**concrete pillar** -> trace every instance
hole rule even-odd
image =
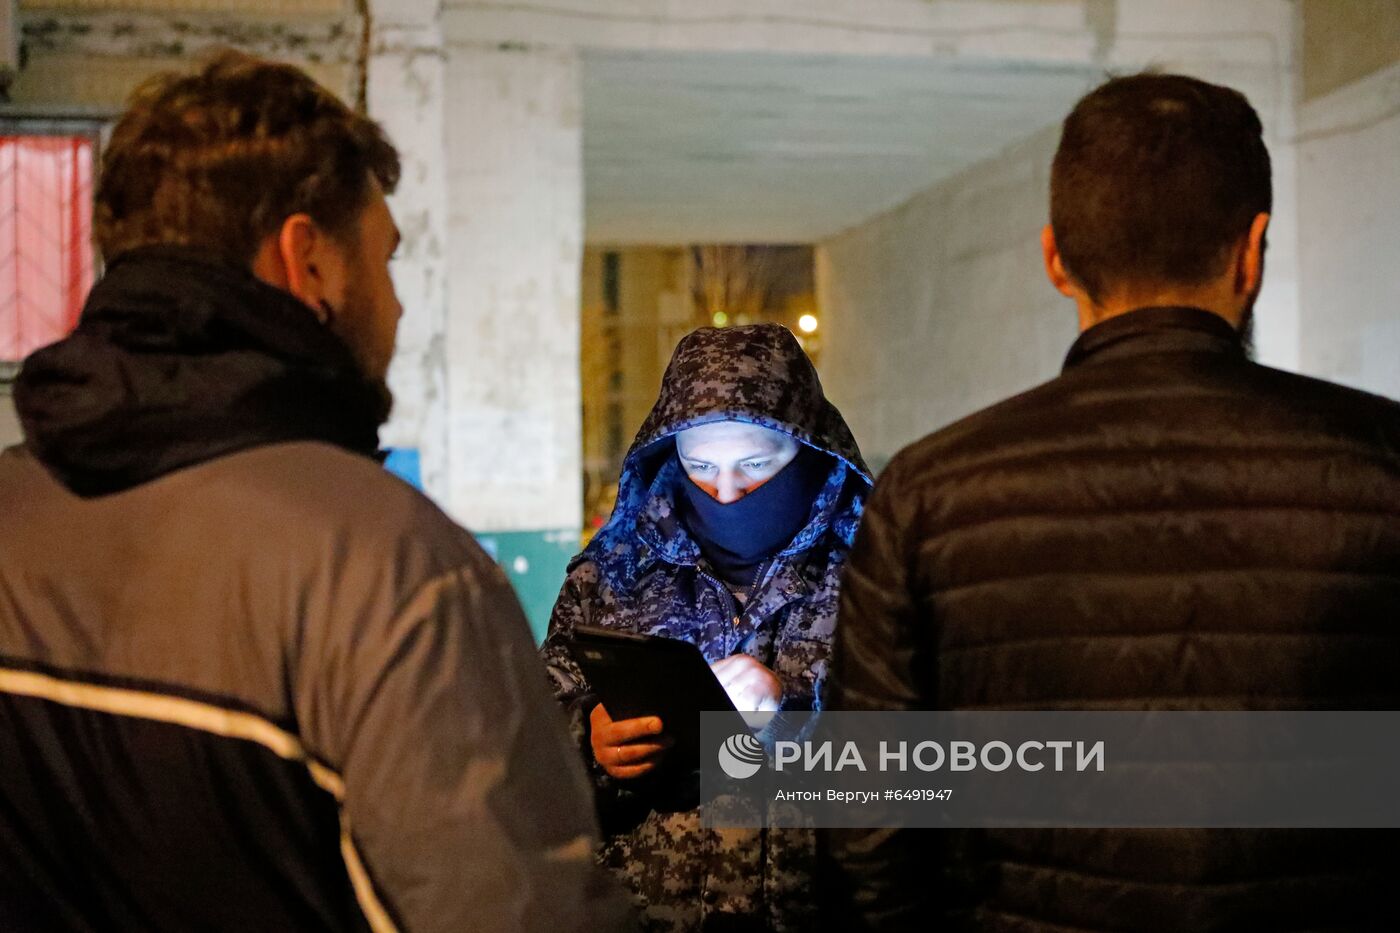
[[[445,110],[449,189],[448,283],[451,297],[446,320],[447,400],[447,505],[454,516],[482,535],[512,576],[535,625],[542,625],[562,580],[564,563],[577,549],[581,518],[579,315],[583,227],[579,63],[575,52],[506,45],[452,44],[447,61]]]
[[[1343,4],[1306,0],[1301,6],[1302,59],[1298,133],[1301,236],[1302,371],[1400,399],[1400,280],[1395,271],[1396,242],[1400,242],[1400,178],[1395,155],[1400,149],[1400,3],[1364,0]]]
[[[380,437],[383,444],[417,453],[423,488],[441,504],[449,503],[447,464],[445,326],[448,298],[446,242],[448,225],[447,166],[444,131],[444,88],[446,60],[436,3],[413,0],[385,0],[372,12],[369,54],[366,62],[365,93],[368,113],[382,124],[400,151],[403,179],[390,204],[403,238],[393,270],[396,289],[406,311],[399,328],[397,353],[388,378],[396,399],[393,416]]]

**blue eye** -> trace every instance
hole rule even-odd
[[[743,464],[744,468],[749,471],[761,471],[769,467],[771,463],[771,460],[764,460],[762,461],[753,461]]]

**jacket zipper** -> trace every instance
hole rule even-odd
[[[761,583],[765,578],[766,573],[773,559],[760,563],[747,590],[746,599],[746,606],[751,603],[756,595]]]
[[[731,624],[726,632],[725,643],[725,652],[726,656],[732,652],[734,645],[731,637],[741,622],[742,612],[747,611],[747,607],[752,604],[762,584],[766,583],[770,572],[777,565],[777,557],[762,563],[756,572],[753,583],[749,587],[746,604],[742,610],[738,605],[734,595],[722,581],[696,566],[697,574],[706,580],[719,591],[730,616]]]
[[[737,626],[741,620],[742,611],[747,611],[747,607],[752,603],[761,586],[767,579],[767,573],[776,563],[776,559],[769,559],[758,566],[752,581],[747,589],[746,601],[743,609],[741,610],[729,587],[717,578],[696,567],[697,573],[712,584],[722,595],[728,608],[733,625]]]
[[[697,573],[718,589],[728,608],[734,627],[740,623],[740,616],[736,601],[726,585],[717,578],[702,570],[697,567]],[[729,642],[726,638],[726,648]]]
[[[702,577],[719,590],[734,623],[725,630],[724,655],[728,656],[731,650],[731,643],[732,635],[739,623],[740,619],[734,599],[728,589],[720,580],[700,569],[697,564],[696,568],[698,576]]]

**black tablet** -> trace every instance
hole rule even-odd
[[[581,625],[575,627],[571,654],[613,720],[650,716],[660,716],[664,731],[677,742],[671,755],[680,762],[698,764],[700,713],[708,711],[725,712],[733,715],[736,730],[748,728],[696,645],[684,641]]]

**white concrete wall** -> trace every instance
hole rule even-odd
[[[1303,251],[1301,255],[1302,371],[1400,399],[1400,64],[1396,64],[1302,105],[1299,116],[1300,150],[1299,185]]]
[[[579,354],[580,279],[583,233],[578,58],[572,51],[452,47],[447,67],[446,108],[450,214],[448,257],[450,302],[446,331],[448,378],[448,506],[453,515],[478,531],[578,528],[581,521]]]
[[[375,11],[366,72],[366,103],[369,114],[379,121],[399,149],[402,169],[400,187],[391,199],[391,207],[403,238],[393,268],[396,290],[405,310],[389,381],[396,400],[391,420],[381,433],[382,445],[419,449],[424,489],[441,504],[449,500],[445,337],[448,300],[447,259],[448,203],[444,105],[446,58],[435,4],[429,0],[384,0]]]
[[[1053,376],[1076,333],[1074,311],[1045,280],[1038,239],[1046,215],[1049,164],[1059,132],[1051,128],[912,199],[900,208],[818,246],[817,285],[823,332],[822,380],[830,398],[846,416],[867,459],[877,470],[900,448],[938,427]]]

